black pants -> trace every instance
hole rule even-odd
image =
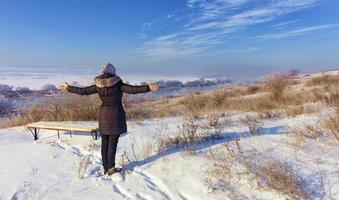
[[[102,163],[105,169],[106,170],[111,168],[115,166],[115,160],[116,152],[119,136],[120,135],[102,135],[102,144],[101,149],[102,159]]]

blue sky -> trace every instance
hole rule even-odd
[[[200,75],[254,76],[296,68],[306,72],[331,68],[339,68],[339,1],[335,0],[141,0],[100,0],[96,1],[86,0],[0,0],[0,67],[27,67],[32,68],[55,67],[66,70],[70,67],[91,71],[97,70],[100,65],[109,61],[117,66],[118,72],[131,74],[136,73]]]

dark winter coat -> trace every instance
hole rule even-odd
[[[103,74],[95,78],[95,85],[87,87],[81,88],[82,87],[69,86],[67,90],[69,92],[81,95],[89,95],[97,93],[101,99],[102,103],[100,110],[99,119],[99,129],[102,135],[119,135],[123,133],[127,132],[127,127],[126,122],[125,111],[122,102],[123,93],[135,94],[149,92],[150,90],[149,85],[141,86],[134,86],[123,83],[119,76],[108,74]]]

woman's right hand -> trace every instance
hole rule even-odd
[[[69,85],[66,81],[65,83],[60,85],[59,88],[60,91],[63,92],[67,92],[68,90]]]
[[[158,85],[154,84],[149,84],[149,87],[152,92],[157,91],[159,89]]]

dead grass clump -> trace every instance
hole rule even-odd
[[[78,178],[80,179],[84,178],[85,175],[91,163],[90,155],[88,155],[80,157],[80,159],[78,165],[73,164],[75,165],[73,167],[75,171]]]
[[[289,163],[280,161],[271,157],[259,159],[258,155],[245,155],[240,148],[239,141],[237,140],[236,145],[223,144],[221,148],[209,151],[207,157],[212,163],[205,172],[211,176],[206,181],[210,193],[219,190],[228,193],[233,194],[234,183],[240,183],[242,179],[247,179],[250,185],[263,190],[274,190],[293,199],[310,199],[307,190],[307,186],[305,181],[299,171],[294,168]]]
[[[262,186],[262,187],[266,187],[271,188],[283,194],[288,196],[292,199],[298,200],[301,199],[311,199],[307,192],[306,184],[301,175],[299,171],[294,169],[289,163],[273,159],[270,159],[265,162],[263,162],[258,166],[256,170],[251,171],[257,176],[258,180],[258,184]]]
[[[246,177],[249,173],[239,168],[236,170],[234,166],[239,166],[239,163],[242,159],[242,153],[239,148],[234,148],[232,144],[225,143],[219,148],[209,150],[206,156],[209,165],[205,172],[210,177],[204,180],[210,194],[218,190],[224,192],[226,192],[228,196],[236,195],[232,188],[232,184],[239,181],[245,174]]]
[[[156,149],[158,153],[174,148],[182,147],[187,148],[193,145],[208,141],[213,141],[221,138],[221,132],[224,125],[223,122],[227,122],[227,120],[221,120],[222,115],[216,114],[212,114],[214,115],[209,116],[205,122],[197,120],[193,118],[184,120],[178,127],[179,133],[174,136],[170,136],[161,134],[158,140]]]
[[[304,132],[303,132],[305,137],[310,139],[314,139],[316,140],[324,136],[323,131],[318,127],[312,125],[306,124],[305,124],[303,128],[304,128]]]
[[[304,114],[304,109],[303,105],[295,105],[293,106],[289,106],[284,109],[285,112],[287,116],[293,117],[297,117],[296,116]]]
[[[266,111],[263,111],[259,113],[258,114],[259,117],[262,121],[269,120],[279,117],[281,115],[278,112],[269,110],[264,110]]]
[[[303,149],[304,145],[305,144],[307,140],[316,140],[324,136],[324,135],[323,131],[319,128],[315,126],[307,124],[306,124],[302,127],[293,127],[289,129],[289,131],[291,134],[292,139],[290,140],[293,142],[289,143],[291,142],[287,142],[292,145],[297,149]]]
[[[256,135],[260,134],[263,123],[263,122],[258,115],[245,115],[244,117],[240,118],[240,122],[245,126],[248,127],[249,131],[251,135]]]
[[[33,182],[29,181],[24,181],[24,189],[28,196],[28,199],[31,200],[38,200],[43,199],[42,196],[40,188],[37,188],[37,187]]]
[[[285,90],[288,85],[288,78],[286,75],[282,74],[275,74],[271,75],[264,81],[266,89],[271,93],[271,98],[276,101],[281,102],[283,99]]]
[[[339,115],[337,114],[336,116],[330,117],[324,120],[323,123],[323,128],[333,135],[337,141],[338,139],[339,141]]]
[[[291,141],[290,139],[291,143],[289,141],[285,141],[288,142],[288,144],[291,144],[295,147],[296,150],[303,149],[304,145],[306,141],[304,134],[304,131],[299,128],[298,128],[292,127],[294,128],[289,128],[289,132],[291,135],[291,139],[292,137]]]

